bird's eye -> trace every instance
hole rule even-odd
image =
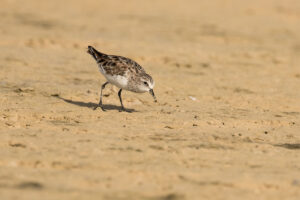
[[[144,85],[148,86],[148,83],[147,82],[143,82],[144,84]]]

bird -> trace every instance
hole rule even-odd
[[[146,72],[143,67],[133,60],[122,56],[110,55],[97,51],[94,47],[88,46],[87,53],[91,55],[95,60],[99,68],[99,71],[102,73],[106,80],[106,82],[102,84],[100,92],[100,99],[98,104],[94,108],[94,110],[100,107],[104,112],[105,110],[102,103],[102,92],[107,84],[112,84],[119,88],[118,94],[121,106],[121,111],[126,111],[126,110],[123,104],[121,94],[123,90],[127,90],[132,92],[139,93],[149,92],[152,96],[154,98],[154,102],[157,102],[157,100],[153,90],[155,83],[152,77],[148,74]]]

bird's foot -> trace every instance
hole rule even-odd
[[[120,109],[119,108],[119,112],[125,112],[132,113],[132,110],[131,109],[127,109],[123,107]]]
[[[127,110],[122,106],[120,110],[119,108],[119,112],[122,112]]]

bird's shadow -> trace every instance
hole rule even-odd
[[[57,94],[53,94],[55,95],[51,95],[51,96],[59,99],[70,104],[77,105],[77,106],[90,108],[94,110],[98,105],[98,104],[90,102],[72,101],[74,100],[66,99],[62,97]],[[134,109],[130,109],[126,108],[125,109],[124,111],[121,106],[119,106],[108,104],[106,104],[101,107],[103,108],[102,110],[106,111],[107,110],[115,110],[127,112],[131,113],[134,112],[138,112]],[[98,109],[102,109],[99,107],[98,107]]]

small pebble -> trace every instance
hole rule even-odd
[[[194,101],[198,100],[194,97],[192,96],[191,96],[189,96],[190,99]]]

